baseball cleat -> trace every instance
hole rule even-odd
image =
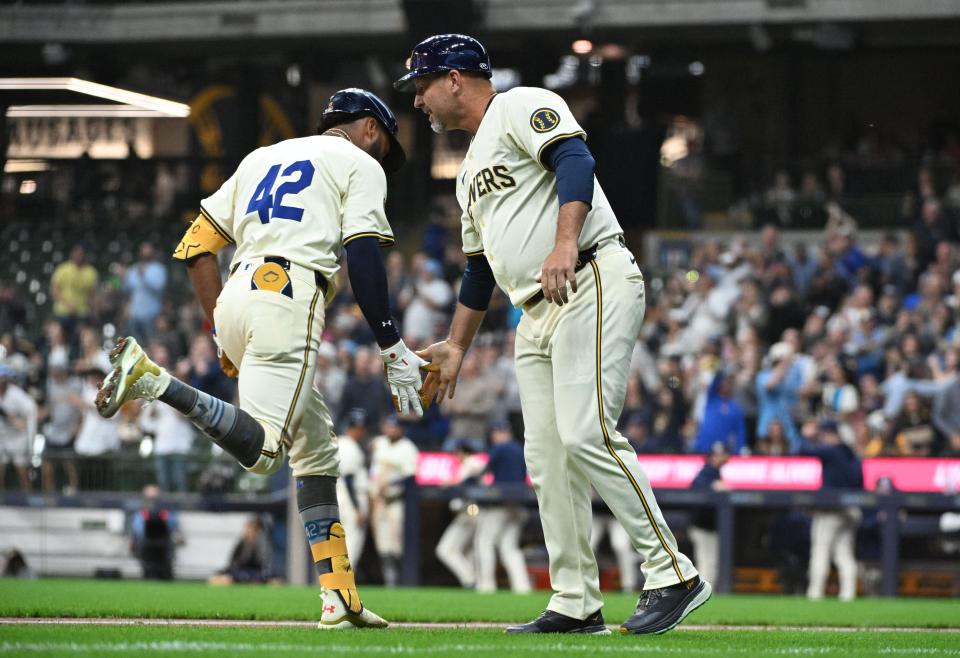
[[[506,627],[505,632],[509,634],[544,633],[558,633],[604,635],[608,635],[612,632],[606,627],[601,611],[599,610],[583,620],[576,619],[547,609],[536,619],[525,624]]]
[[[389,623],[371,611],[364,606],[358,614],[350,612],[337,592],[331,589],[324,589],[322,595],[322,615],[317,628],[324,630],[345,630],[363,628],[387,628]]]
[[[169,385],[170,374],[152,362],[133,337],[126,337],[120,339],[109,355],[113,369],[101,386],[95,401],[98,412],[105,418],[111,418],[127,402],[134,399],[141,399],[149,401],[157,399]]]
[[[711,584],[697,576],[693,581],[689,581],[692,586],[688,588],[687,583],[681,583],[672,586],[644,591],[639,599],[635,614],[623,623],[620,628],[621,634],[662,634],[674,628],[692,612],[708,601],[712,594]]]

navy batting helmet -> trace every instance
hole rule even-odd
[[[468,71],[482,73],[489,79],[492,75],[490,59],[485,48],[477,39],[461,34],[443,34],[429,37],[415,46],[408,62],[408,72],[394,83],[395,88],[402,91],[412,91],[414,78],[434,73],[452,70]]]
[[[374,117],[387,131],[390,141],[390,149],[382,164],[386,173],[392,173],[399,169],[406,161],[405,153],[397,138],[398,124],[395,115],[381,99],[371,92],[358,88],[348,88],[336,92],[330,97],[327,108],[323,112],[318,128],[320,134],[334,125],[366,116]]]

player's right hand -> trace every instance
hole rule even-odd
[[[419,394],[421,386],[420,368],[427,364],[416,354],[408,349],[401,339],[398,343],[380,351],[384,363],[387,379],[396,410],[402,414],[412,413],[419,417],[423,415],[423,409]]]
[[[446,397],[452,399],[455,393],[456,384],[465,351],[460,346],[448,341],[443,341],[432,345],[415,353],[430,363],[426,367],[428,374],[422,390],[430,393],[430,398],[436,400],[438,404]]]

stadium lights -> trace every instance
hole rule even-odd
[[[155,112],[151,116],[158,116],[184,118],[190,116],[190,109],[188,105],[156,97],[76,78],[52,78],[0,78],[0,91],[37,91],[41,90],[60,91],[69,91],[108,100],[142,110]]]
[[[593,44],[590,40],[584,39],[580,39],[575,41],[574,41],[571,47],[573,52],[577,54],[582,55],[589,54],[593,49]]]
[[[4,173],[10,174],[13,173],[30,173],[47,171],[51,168],[48,162],[40,160],[28,159],[20,160],[8,160],[4,166]]]

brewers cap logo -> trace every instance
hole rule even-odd
[[[539,133],[546,133],[556,128],[559,123],[559,117],[558,113],[551,109],[547,108],[542,108],[535,111],[531,117],[530,123],[532,128]]]

